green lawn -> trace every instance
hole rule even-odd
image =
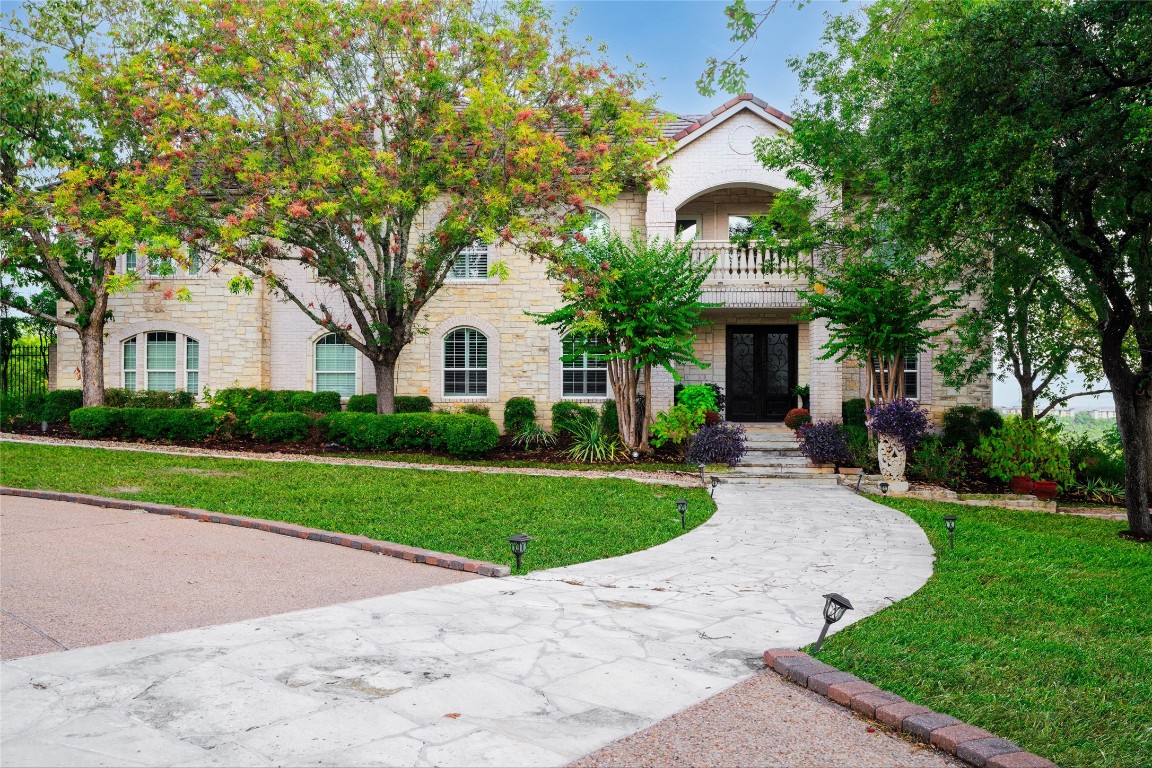
[[[924,528],[938,553],[934,576],[917,594],[831,637],[819,655],[820,659],[914,701],[992,731],[1067,768],[1090,766],[1114,768],[1152,765],[1152,547],[1120,539],[1115,534],[1127,524],[1077,517],[909,500],[890,500],[887,504],[908,514]],[[956,549],[950,552],[942,516],[957,514]]]
[[[361,535],[498,563],[513,564],[506,537],[522,530],[534,538],[524,559],[525,571],[626,554],[664,542],[682,533],[674,502],[682,496],[689,500],[688,527],[706,522],[716,508],[706,491],[618,480],[393,469],[301,463],[215,459],[82,448],[0,443],[0,483],[10,486],[83,493],[195,507]]]

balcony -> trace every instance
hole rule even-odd
[[[747,248],[725,241],[707,241],[697,240],[693,243],[692,254],[694,263],[699,264],[715,258],[715,264],[705,284],[722,284],[733,287],[795,287],[806,282],[803,271],[803,264],[795,259],[786,257],[764,248]]]

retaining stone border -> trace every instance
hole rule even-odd
[[[14,488],[0,486],[0,496],[14,496],[77,503],[100,507],[129,510],[141,510],[151,513],[254,529],[266,532],[338,545],[393,557],[420,564],[424,564],[491,577],[507,577],[512,572],[509,566],[468,559],[457,556],[360,536],[338,533],[281,522],[153,503],[110,498],[81,494]]]
[[[956,718],[907,701],[899,696],[817,660],[805,653],[789,649],[772,649],[764,653],[765,664],[780,675],[837,703],[951,755],[977,768],[1058,768],[1055,764],[987,731],[964,723]]]

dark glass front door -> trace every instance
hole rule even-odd
[[[791,393],[797,382],[797,326],[755,326],[729,325],[727,329],[727,359],[726,414],[729,421],[781,421],[786,413],[795,406],[796,397]]]

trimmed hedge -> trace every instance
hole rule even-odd
[[[494,422],[484,417],[459,414],[436,414],[414,413],[383,415],[344,412],[330,414],[322,419],[321,424],[326,429],[328,438],[349,448],[360,450],[389,450],[422,449],[443,450],[457,457],[471,457],[481,455],[495,448],[498,442],[499,432]]]
[[[276,412],[265,412],[256,414],[251,418],[248,424],[248,431],[254,439],[266,442],[295,442],[307,439],[314,423],[313,417],[307,413],[297,412],[280,413]]]
[[[52,423],[62,422],[68,420],[70,413],[83,405],[83,392],[78,389],[64,389],[49,392],[44,395],[43,405],[38,409],[40,413],[32,413],[26,409],[26,415],[35,421],[46,421]]]
[[[864,398],[854,398],[846,400],[842,403],[842,420],[845,425],[866,427],[866,404]]]
[[[171,392],[152,390],[140,390],[136,391],[116,388],[105,389],[104,406],[120,408],[150,408],[154,409],[173,408],[191,408],[195,406],[195,394],[181,390]]]
[[[552,424],[553,432],[557,434],[562,432],[575,433],[580,427],[598,423],[599,415],[595,408],[568,401],[562,401],[552,404]]]
[[[255,414],[267,412],[285,413],[289,412],[328,413],[341,411],[340,394],[332,391],[314,392],[302,390],[271,390],[252,388],[231,388],[218,391],[211,398],[212,407],[233,413],[242,427],[246,429]]]
[[[235,416],[227,411],[212,409],[168,409],[114,408],[107,406],[74,409],[70,417],[70,426],[83,437],[91,438],[121,436],[130,438],[135,437],[156,441],[163,440],[200,441],[212,436],[229,436],[236,421]]]
[[[506,403],[504,413],[504,432],[509,435],[518,435],[528,426],[535,425],[537,420],[536,405],[534,399],[527,397],[512,397]]]
[[[395,413],[430,413],[432,409],[432,401],[428,396],[395,396]],[[347,412],[353,412],[370,413],[375,414],[377,410],[377,398],[375,394],[351,396],[347,404]]]

